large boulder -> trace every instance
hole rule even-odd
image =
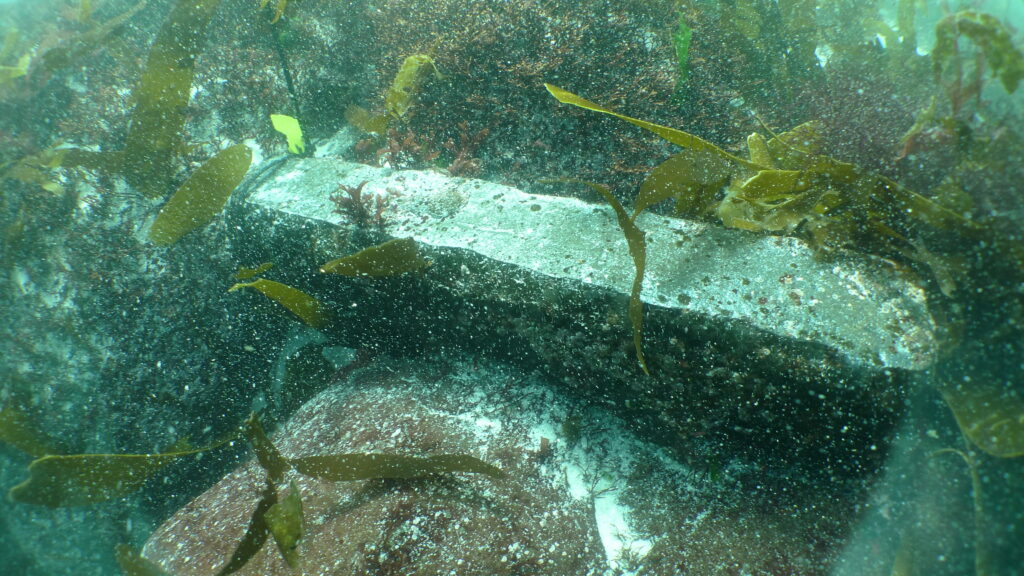
[[[769,574],[783,566],[805,575],[826,573],[852,503],[831,497],[829,491],[794,490],[788,494],[772,492],[773,503],[747,488],[754,480],[767,486],[776,482],[751,466],[732,462],[711,477],[673,460],[666,451],[629,433],[622,421],[599,409],[580,412],[573,400],[544,380],[504,367],[468,362],[415,364],[393,360],[364,370],[307,402],[273,437],[285,457],[335,453],[370,452],[424,456],[455,453],[468,454],[503,468],[506,479],[455,474],[401,481],[324,482],[290,471],[286,480],[301,492],[306,530],[299,547],[303,573],[324,575],[397,574],[408,575],[582,575],[644,570],[647,575],[672,574],[678,565],[691,566],[690,574]],[[240,542],[265,482],[263,470],[252,461],[229,474],[171,518],[149,538],[143,553],[175,576],[217,574]],[[292,575],[271,539],[239,574]],[[801,486],[802,479],[790,478],[791,487]]]

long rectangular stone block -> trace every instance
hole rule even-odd
[[[568,387],[642,417],[642,425],[670,439],[702,437],[709,433],[732,437],[780,429],[782,420],[798,421],[796,428],[821,426],[818,410],[824,405],[843,407],[839,417],[826,423],[874,436],[885,430],[897,407],[898,389],[909,373],[929,367],[936,355],[935,329],[922,291],[879,261],[853,254],[826,260],[797,239],[747,233],[709,224],[644,213],[636,223],[647,233],[648,259],[642,298],[646,306],[644,345],[653,376],[645,377],[636,364],[626,306],[635,269],[611,207],[574,198],[528,194],[508,186],[429,171],[399,171],[345,162],[336,158],[288,158],[251,177],[238,197],[233,216],[270,259],[276,257],[299,285],[334,307],[338,320],[328,332],[347,346],[443,353],[457,349],[516,360],[562,378]],[[424,274],[382,280],[354,279],[317,274],[318,265],[390,237],[413,237],[433,264]],[[330,197],[360,186],[363,201],[377,197],[387,202],[379,221],[361,229]]]

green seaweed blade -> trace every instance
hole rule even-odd
[[[148,197],[155,198],[165,195],[174,176],[176,156],[184,146],[182,135],[194,72],[195,59],[203,51],[208,23],[221,0],[177,0],[150,51],[146,68],[132,95],[137,107],[132,111],[130,128],[126,138],[123,169],[125,178],[130,185]]]
[[[303,134],[299,120],[291,116],[280,114],[271,114],[270,117],[274,129],[286,137],[289,153],[300,155],[305,153],[305,147]]]
[[[186,234],[210,223],[223,208],[231,194],[244,177],[251,163],[252,155],[251,151],[245,144],[238,144],[223,150],[196,170],[161,209],[149,232],[149,239],[158,245],[165,246],[173,244]]]

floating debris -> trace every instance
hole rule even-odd
[[[298,120],[291,116],[279,114],[271,114],[270,117],[274,129],[285,136],[287,140],[289,152],[293,154],[303,154],[305,151],[305,147],[302,130]]]

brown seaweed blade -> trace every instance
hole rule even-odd
[[[221,0],[178,0],[172,9],[151,48],[145,70],[133,93],[136,106],[131,115],[131,125],[126,138],[123,171],[128,183],[148,197],[155,198],[165,195],[174,174],[177,155],[184,147],[182,136],[194,73],[195,59],[202,52],[205,42],[207,26]]]
[[[983,226],[951,210],[928,198],[905,188],[894,181],[884,177],[879,176],[876,186],[877,190],[886,192],[892,195],[892,201],[899,210],[912,218],[936,228],[946,230],[954,230],[969,235],[975,234],[983,230]]]
[[[134,551],[128,546],[124,544],[119,544],[115,549],[115,554],[118,564],[125,576],[167,576],[166,572],[162,570],[154,563]]]
[[[717,155],[706,150],[696,150],[684,149],[655,167],[642,184],[636,199],[632,217],[633,221],[646,208],[670,198],[676,198],[676,213],[683,216],[698,217],[708,211],[717,200],[717,194],[728,182],[734,167]]]
[[[998,458],[1012,458],[1024,456],[1024,400],[1010,391],[993,386],[969,387],[948,387],[942,391],[943,398],[952,411],[961,430],[967,438],[985,452]]]
[[[83,506],[124,496],[136,491],[155,473],[183,455],[147,454],[81,454],[77,455],[48,455],[33,461],[29,467],[30,477],[10,490],[9,495],[13,501],[50,507]]]
[[[386,113],[374,114],[362,107],[353,104],[348,107],[344,114],[346,120],[351,124],[363,132],[381,135],[385,134],[391,117]]]
[[[710,151],[727,160],[741,166],[757,170],[766,168],[750,161],[731,154],[709,142],[686,132],[620,114],[553,85],[545,84],[546,89],[560,102],[572,105],[589,110],[610,115],[645,129],[672,143],[687,149]]]
[[[0,411],[0,440],[25,452],[34,457],[39,457],[49,454],[58,454],[62,451],[57,447],[58,443],[51,438],[31,422],[28,414],[9,406]]]
[[[642,341],[643,305],[640,297],[646,268],[646,248],[645,233],[638,228],[625,210],[606,186],[594,184],[588,184],[602,195],[611,205],[615,211],[618,223],[627,241],[628,247],[635,266],[635,274],[631,289],[631,293],[628,309],[628,314],[632,324],[634,345],[638,363],[645,374],[649,374],[642,348]]]
[[[244,288],[252,288],[260,292],[269,298],[279,303],[308,325],[314,328],[322,328],[328,321],[329,316],[319,301],[302,291],[281,283],[260,278],[252,282],[246,283],[237,283],[229,288],[228,293]]]
[[[286,498],[286,505],[282,507],[278,495],[278,486],[290,466],[267,436],[257,415],[254,411],[246,421],[243,430],[253,448],[260,466],[266,471],[267,477],[260,499],[254,509],[246,531],[227,563],[217,572],[217,576],[224,576],[236,572],[245,566],[264,544],[269,534],[273,534],[284,557],[289,566],[294,566],[293,561],[297,561],[295,546],[301,534],[301,500],[296,504],[299,495],[293,484],[290,495],[291,501]],[[296,530],[294,517],[296,505],[298,509],[298,527]]]
[[[282,16],[287,6],[287,0],[274,0],[273,13],[271,24],[275,24]],[[269,4],[270,0],[262,0],[259,9],[264,9]]]
[[[657,167],[645,182],[637,199],[634,217],[647,207],[675,195],[681,212],[688,215],[698,215],[716,200],[712,191],[720,181],[718,177],[727,173],[738,179],[752,169],[756,177],[746,179],[747,190],[733,191],[718,205],[717,211],[727,226],[754,231],[792,231],[803,221],[817,216],[815,199],[821,197],[822,193],[805,192],[811,179],[848,187],[853,196],[843,204],[853,204],[858,196],[882,196],[893,205],[894,214],[903,214],[938,228],[971,232],[980,229],[977,224],[920,195],[906,189],[889,179],[861,171],[857,166],[818,153],[823,141],[821,122],[806,122],[766,142],[757,136],[748,139],[754,161],[742,159],[698,137],[685,132],[622,115],[550,84],[544,85],[558,101],[588,110],[611,115],[655,133],[666,140],[687,149],[691,155],[675,155]],[[758,195],[762,201],[770,195],[785,203],[773,208],[749,204]],[[724,167],[706,163],[709,153],[718,156]],[[772,170],[772,165],[779,166],[783,170]]]
[[[217,576],[226,576],[236,572],[245,566],[250,559],[258,552],[265,542],[270,532],[266,517],[267,512],[278,502],[277,488],[273,481],[268,479],[255,508],[244,536],[226,564],[217,572]]]
[[[634,220],[639,213],[637,210],[632,218],[610,191],[607,186],[587,181],[572,179],[562,179],[557,181],[576,183],[587,185],[599,193],[612,207],[615,212],[618,224],[626,239],[629,250],[634,263],[635,271],[628,308],[628,312],[632,325],[634,345],[638,363],[645,374],[649,374],[642,348],[642,340],[643,306],[641,298],[641,294],[646,265],[646,240],[645,233],[635,225]]]
[[[149,231],[149,239],[158,245],[165,246],[173,244],[186,234],[202,227],[212,221],[225,205],[230,195],[243,179],[251,164],[252,152],[245,144],[237,144],[220,152],[197,169],[161,209]]]
[[[234,276],[236,280],[248,280],[257,276],[268,270],[275,265],[271,262],[264,262],[253,268],[240,267],[238,272]]]
[[[504,478],[504,473],[498,468],[472,456],[455,454],[426,457],[416,457],[392,454],[335,454],[302,457],[289,459],[290,466],[302,474],[329,481],[349,481],[379,479],[412,479],[436,474],[462,472],[483,474],[495,478]]]
[[[216,449],[235,440],[238,433],[234,433],[203,448],[190,449],[187,442],[183,440],[175,444],[168,452],[151,454],[95,454],[47,455],[33,461],[29,466],[29,478],[12,488],[8,495],[13,501],[50,507],[79,506],[92,504],[124,496],[136,491],[154,474],[164,467],[181,458]]]
[[[281,454],[273,443],[268,438],[256,413],[252,413],[245,423],[245,435],[250,442],[261,466],[267,473],[271,481],[278,483],[282,482],[285,474],[290,467],[289,463]]]
[[[799,125],[782,134],[774,135],[765,145],[775,167],[783,169],[802,169],[807,168],[808,159],[818,154],[823,146],[824,138],[823,133],[824,127],[821,121],[812,120]]]
[[[432,57],[426,54],[415,54],[405,58],[404,62],[385,95],[385,108],[390,115],[397,119],[403,118],[412,104],[413,100],[420,90],[428,72],[432,70],[436,73],[436,68]]]
[[[993,76],[998,77],[1007,92],[1013,94],[1024,77],[1024,53],[1015,46],[1010,29],[993,15],[971,11],[961,11],[946,16],[936,25],[936,41],[932,53],[933,64],[937,82],[941,84],[943,71],[948,67],[956,66],[955,62],[960,56],[959,40],[963,37],[969,38],[982,52]]]
[[[106,22],[85,32],[66,43],[51,49],[42,55],[43,66],[50,72],[76,64],[83,58],[99,48],[105,41],[133,18],[140,11],[146,7],[148,0],[140,0],[137,4]]]
[[[354,276],[382,277],[393,276],[424,269],[431,263],[419,254],[418,246],[412,238],[398,238],[365,249],[357,253],[328,262],[320,268],[320,272]]]
[[[302,503],[298,488],[291,482],[288,493],[267,509],[265,516],[265,520],[281,554],[290,568],[297,569],[299,565],[298,545],[304,533],[304,520]]]
[[[29,465],[30,478],[10,489],[9,496],[13,501],[50,507],[83,506],[125,496],[137,490],[154,474],[177,459],[208,449],[158,454],[100,454],[48,455],[37,459]]]

